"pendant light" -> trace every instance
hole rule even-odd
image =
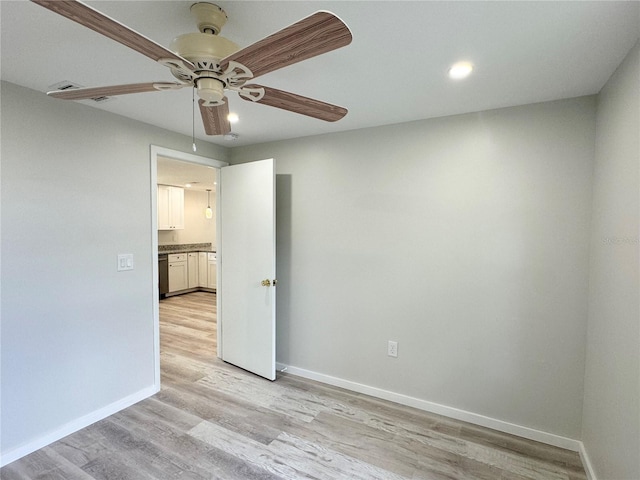
[[[210,195],[211,189],[207,189],[208,203],[207,201],[208,205],[207,208],[205,210],[205,217],[208,219],[212,219],[213,215],[213,212],[210,206]]]

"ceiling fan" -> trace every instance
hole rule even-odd
[[[30,0],[35,3],[108,37],[168,67],[179,82],[153,82],[90,88],[80,88],[47,92],[49,96],[61,99],[73,100],[193,87],[200,98],[198,102],[205,130],[208,135],[224,135],[231,131],[228,102],[225,91],[236,91],[243,100],[259,103],[331,122],[339,120],[348,113],[345,108],[277,89],[247,82],[267,73],[351,44],[352,36],[350,30],[336,15],[326,11],[319,11],[243,49],[219,34],[227,19],[225,11],[215,4],[205,2],[193,3],[191,11],[197,22],[199,32],[183,34],[175,38],[168,49],[87,5],[77,0]]]

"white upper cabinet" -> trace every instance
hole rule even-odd
[[[162,185],[158,185],[158,199],[157,203],[158,219],[158,230],[165,230],[184,229],[184,188]]]

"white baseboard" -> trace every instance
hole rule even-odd
[[[9,450],[0,454],[0,467],[4,466],[16,460],[67,436],[92,424],[153,395],[159,391],[159,387],[155,386],[144,389],[93,412],[83,416],[68,423],[55,430],[27,443]]]
[[[283,364],[277,364],[279,372],[286,367],[286,373],[306,378],[389,401],[474,424],[554,446],[578,452],[584,449],[580,441],[504,421],[467,411],[439,404],[343,379]]]
[[[587,476],[587,480],[597,480],[597,477],[591,461],[583,442],[579,442],[579,454]]]

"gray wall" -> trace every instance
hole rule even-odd
[[[595,126],[595,97],[574,99],[232,149],[232,163],[275,157],[278,167],[278,361],[303,369],[395,392],[567,437],[578,439],[581,431],[588,282],[588,250]],[[386,356],[387,340],[399,341],[398,359]]]
[[[640,479],[640,336],[639,281],[639,233],[640,93],[640,44],[637,44],[609,81],[599,96],[597,108],[596,158],[594,174],[593,213],[591,240],[590,291],[583,427],[583,440],[599,479]]]
[[[1,391],[2,453],[33,441],[84,416],[154,385],[154,372],[152,294],[152,238],[157,234],[151,231],[150,143],[188,152],[192,143],[189,138],[72,102],[49,99],[44,94],[2,82],[1,98],[2,124],[1,244],[2,258],[1,283]],[[116,273],[118,253],[134,253],[134,271]],[[203,143],[198,154],[226,160],[228,150]]]

